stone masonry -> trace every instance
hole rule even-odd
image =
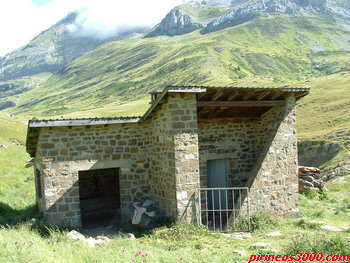
[[[272,107],[258,118],[239,119],[232,121],[214,119],[200,120],[198,109],[198,95],[194,92],[175,92],[163,93],[164,98],[159,99],[153,104],[156,106],[148,117],[140,121],[131,123],[111,123],[88,125],[43,125],[36,129],[34,134],[37,140],[35,147],[35,172],[37,179],[37,201],[39,209],[44,215],[48,223],[52,225],[82,227],[81,217],[79,179],[79,172],[113,168],[118,172],[120,203],[121,210],[130,203],[148,199],[156,201],[157,206],[164,211],[165,215],[181,221],[198,222],[198,188],[207,186],[207,164],[208,160],[223,159],[228,160],[228,187],[248,186],[250,190],[250,209],[253,213],[262,210],[281,215],[290,215],[298,212],[297,142],[296,135],[295,97],[292,93],[285,97],[285,105]]]

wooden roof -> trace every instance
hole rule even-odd
[[[309,89],[285,88],[212,88],[207,88],[207,92],[200,94],[197,98],[197,106],[198,118],[199,120],[218,119],[222,118],[240,120],[248,119],[249,120],[259,118],[265,113],[273,107],[285,105],[285,99],[293,93],[297,100],[309,93]]]
[[[74,119],[36,120],[29,121],[28,126],[26,146],[27,152],[33,157],[35,155],[40,128],[47,127],[63,127],[80,126],[103,125],[129,123],[140,123],[151,117],[161,105],[167,101],[167,97],[174,93],[194,93],[197,97],[197,112],[199,122],[209,121],[213,119],[232,121],[253,120],[258,118],[273,107],[285,105],[285,99],[289,96],[293,94],[297,100],[309,94],[309,88],[291,88],[287,87],[273,88],[225,87],[184,86],[170,86],[161,91],[156,91],[151,93],[152,99],[150,107],[142,117],[98,118]]]

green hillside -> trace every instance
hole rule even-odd
[[[20,97],[17,107],[11,109],[10,113],[41,116],[59,115],[102,107],[107,104],[119,104],[144,97],[147,92],[168,85],[234,85],[237,81],[249,84],[263,78],[263,85],[282,85],[308,79],[312,77],[326,75],[350,69],[350,44],[345,36],[349,35],[349,31],[335,22],[322,17],[313,19],[298,16],[276,15],[278,16],[262,17],[242,25],[204,35],[196,31],[189,34],[168,38],[159,38],[137,39],[109,42],[73,61],[43,84],[26,93]]]
[[[29,155],[25,152],[24,142],[25,144],[26,128],[27,126],[23,120],[23,119],[11,117],[0,112],[0,194],[0,229],[3,222],[13,223],[26,217],[33,214],[35,210],[34,203],[34,187],[33,172],[32,168],[24,168],[26,164],[26,160],[30,159]],[[13,222],[3,221],[8,217],[13,218]]]

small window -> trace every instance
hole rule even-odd
[[[36,188],[37,196],[40,198],[42,198],[42,194],[41,181],[41,174],[39,170],[37,168],[35,171],[35,176]]]

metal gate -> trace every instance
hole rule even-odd
[[[250,231],[249,199],[249,189],[246,187],[235,187],[231,188],[202,188],[198,189],[199,193],[199,223],[207,226],[209,230],[216,232]]]

